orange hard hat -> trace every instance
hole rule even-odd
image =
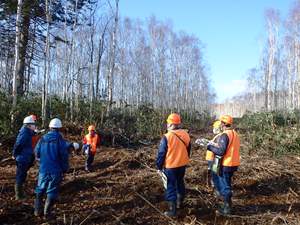
[[[232,125],[233,123],[233,118],[229,115],[222,115],[219,120],[227,125]]]
[[[181,119],[180,115],[176,113],[173,113],[169,115],[167,119],[167,123],[170,124],[174,124],[176,125],[181,123]]]
[[[30,115],[35,122],[37,120],[37,116],[33,114],[31,115]]]
[[[88,131],[95,131],[95,126],[94,125],[90,125],[88,128]]]

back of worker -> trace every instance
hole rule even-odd
[[[70,144],[68,143],[64,140],[59,132],[55,130],[51,130],[41,138],[36,148],[36,154],[37,156],[40,160],[40,165],[39,172],[42,173],[63,173],[67,171],[68,167],[68,152],[67,150]]]
[[[32,130],[25,126],[22,126],[22,127],[19,131],[13,150],[13,155],[15,158],[17,162],[30,163],[32,160],[32,158],[34,155],[32,147],[32,142],[33,130]]]
[[[168,150],[165,159],[165,168],[175,168],[187,165],[189,161],[189,158],[187,150],[187,146],[190,142],[190,138],[188,134],[185,130],[179,129],[177,130],[168,131],[165,135],[168,147]]]
[[[181,119],[179,114],[173,113],[169,115],[167,121],[167,125],[168,131],[162,139],[160,144],[156,161],[157,168],[167,177],[167,187],[165,195],[165,198],[169,205],[169,211],[165,211],[165,215],[170,216],[176,216],[176,208],[181,208],[185,195],[185,189],[184,178],[185,174],[186,166],[189,162],[189,156],[191,147],[189,134],[185,130],[181,129]]]
[[[59,132],[59,130],[62,126],[61,122],[57,117],[51,120],[49,125],[50,131],[42,137],[35,148],[36,156],[40,160],[40,165],[38,179],[38,183],[35,190],[36,195],[34,208],[35,208],[34,212],[35,216],[39,216],[43,213],[41,212],[43,196],[46,192],[47,196],[45,203],[44,211],[44,215],[47,219],[52,217],[52,209],[58,197],[59,187],[63,177],[63,173],[66,173],[69,167],[68,162],[68,148],[72,146],[72,144],[65,141]]]
[[[34,133],[35,125],[35,121],[30,117],[32,116],[28,116],[24,118],[22,127],[19,131],[16,141],[13,148],[13,157],[15,158],[16,162],[16,175],[15,192],[15,196],[16,200],[20,200],[25,198],[23,184],[24,186],[25,180],[26,182],[27,173],[31,166],[33,166],[34,162],[34,153],[32,147],[32,137]]]

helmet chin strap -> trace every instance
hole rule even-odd
[[[178,125],[172,124],[167,124],[167,130],[169,131],[179,129],[181,129],[181,125],[179,123]]]
[[[172,124],[167,124],[167,130],[169,131],[170,130],[174,130],[174,127],[176,127]]]

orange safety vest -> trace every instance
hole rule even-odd
[[[189,158],[187,149],[190,142],[190,138],[188,133],[186,131],[182,130],[178,129],[180,130],[173,130],[168,132],[165,136],[167,138],[168,148],[165,160],[165,168],[175,168],[187,165],[189,161]],[[182,141],[177,137],[178,135],[182,140]]]
[[[206,161],[213,161],[215,156],[213,152],[208,150],[206,152]],[[217,143],[218,143],[219,137],[220,137],[222,133],[218,134],[212,139],[212,142]]]
[[[226,130],[222,133],[224,133],[228,136],[229,140],[229,143],[224,156],[223,155],[222,164],[223,166],[232,167],[241,165],[240,164],[240,155],[239,151],[240,147],[240,139],[236,131],[234,130]]]
[[[92,136],[89,134],[85,135],[85,136],[87,143],[87,144],[91,145],[91,153],[95,155],[96,153],[97,145],[100,141],[100,136],[99,138],[98,134],[96,134],[93,136]]]
[[[33,135],[32,138],[32,149],[34,150],[35,147],[39,140],[41,136],[39,135]]]

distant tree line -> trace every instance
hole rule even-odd
[[[247,87],[245,92],[229,100],[230,104],[215,107],[235,111],[235,105],[237,108],[238,116],[242,115],[246,110],[253,111],[269,111],[286,110],[291,111],[295,109],[300,109],[300,1],[296,0],[291,7],[286,18],[281,18],[279,10],[270,9],[266,10],[265,15],[266,35],[266,39],[262,49],[260,61],[256,67],[249,69],[247,76]]]
[[[101,103],[103,111],[108,112],[117,107],[139,106],[147,104],[166,112],[172,110],[190,112],[201,112],[208,111],[215,97],[210,85],[208,73],[203,57],[203,47],[200,40],[194,36],[181,32],[175,32],[170,23],[160,21],[153,17],[143,21],[120,17],[119,6],[119,0],[109,1],[81,0],[5,0],[0,2],[0,91],[7,93],[12,97],[12,116],[20,98],[26,98],[32,94],[41,96],[42,105],[41,112],[43,122],[49,117],[51,109],[49,98],[58,98],[66,105],[69,112],[69,119],[73,120],[79,116],[82,102],[89,105],[89,117],[93,115],[96,105]]]

